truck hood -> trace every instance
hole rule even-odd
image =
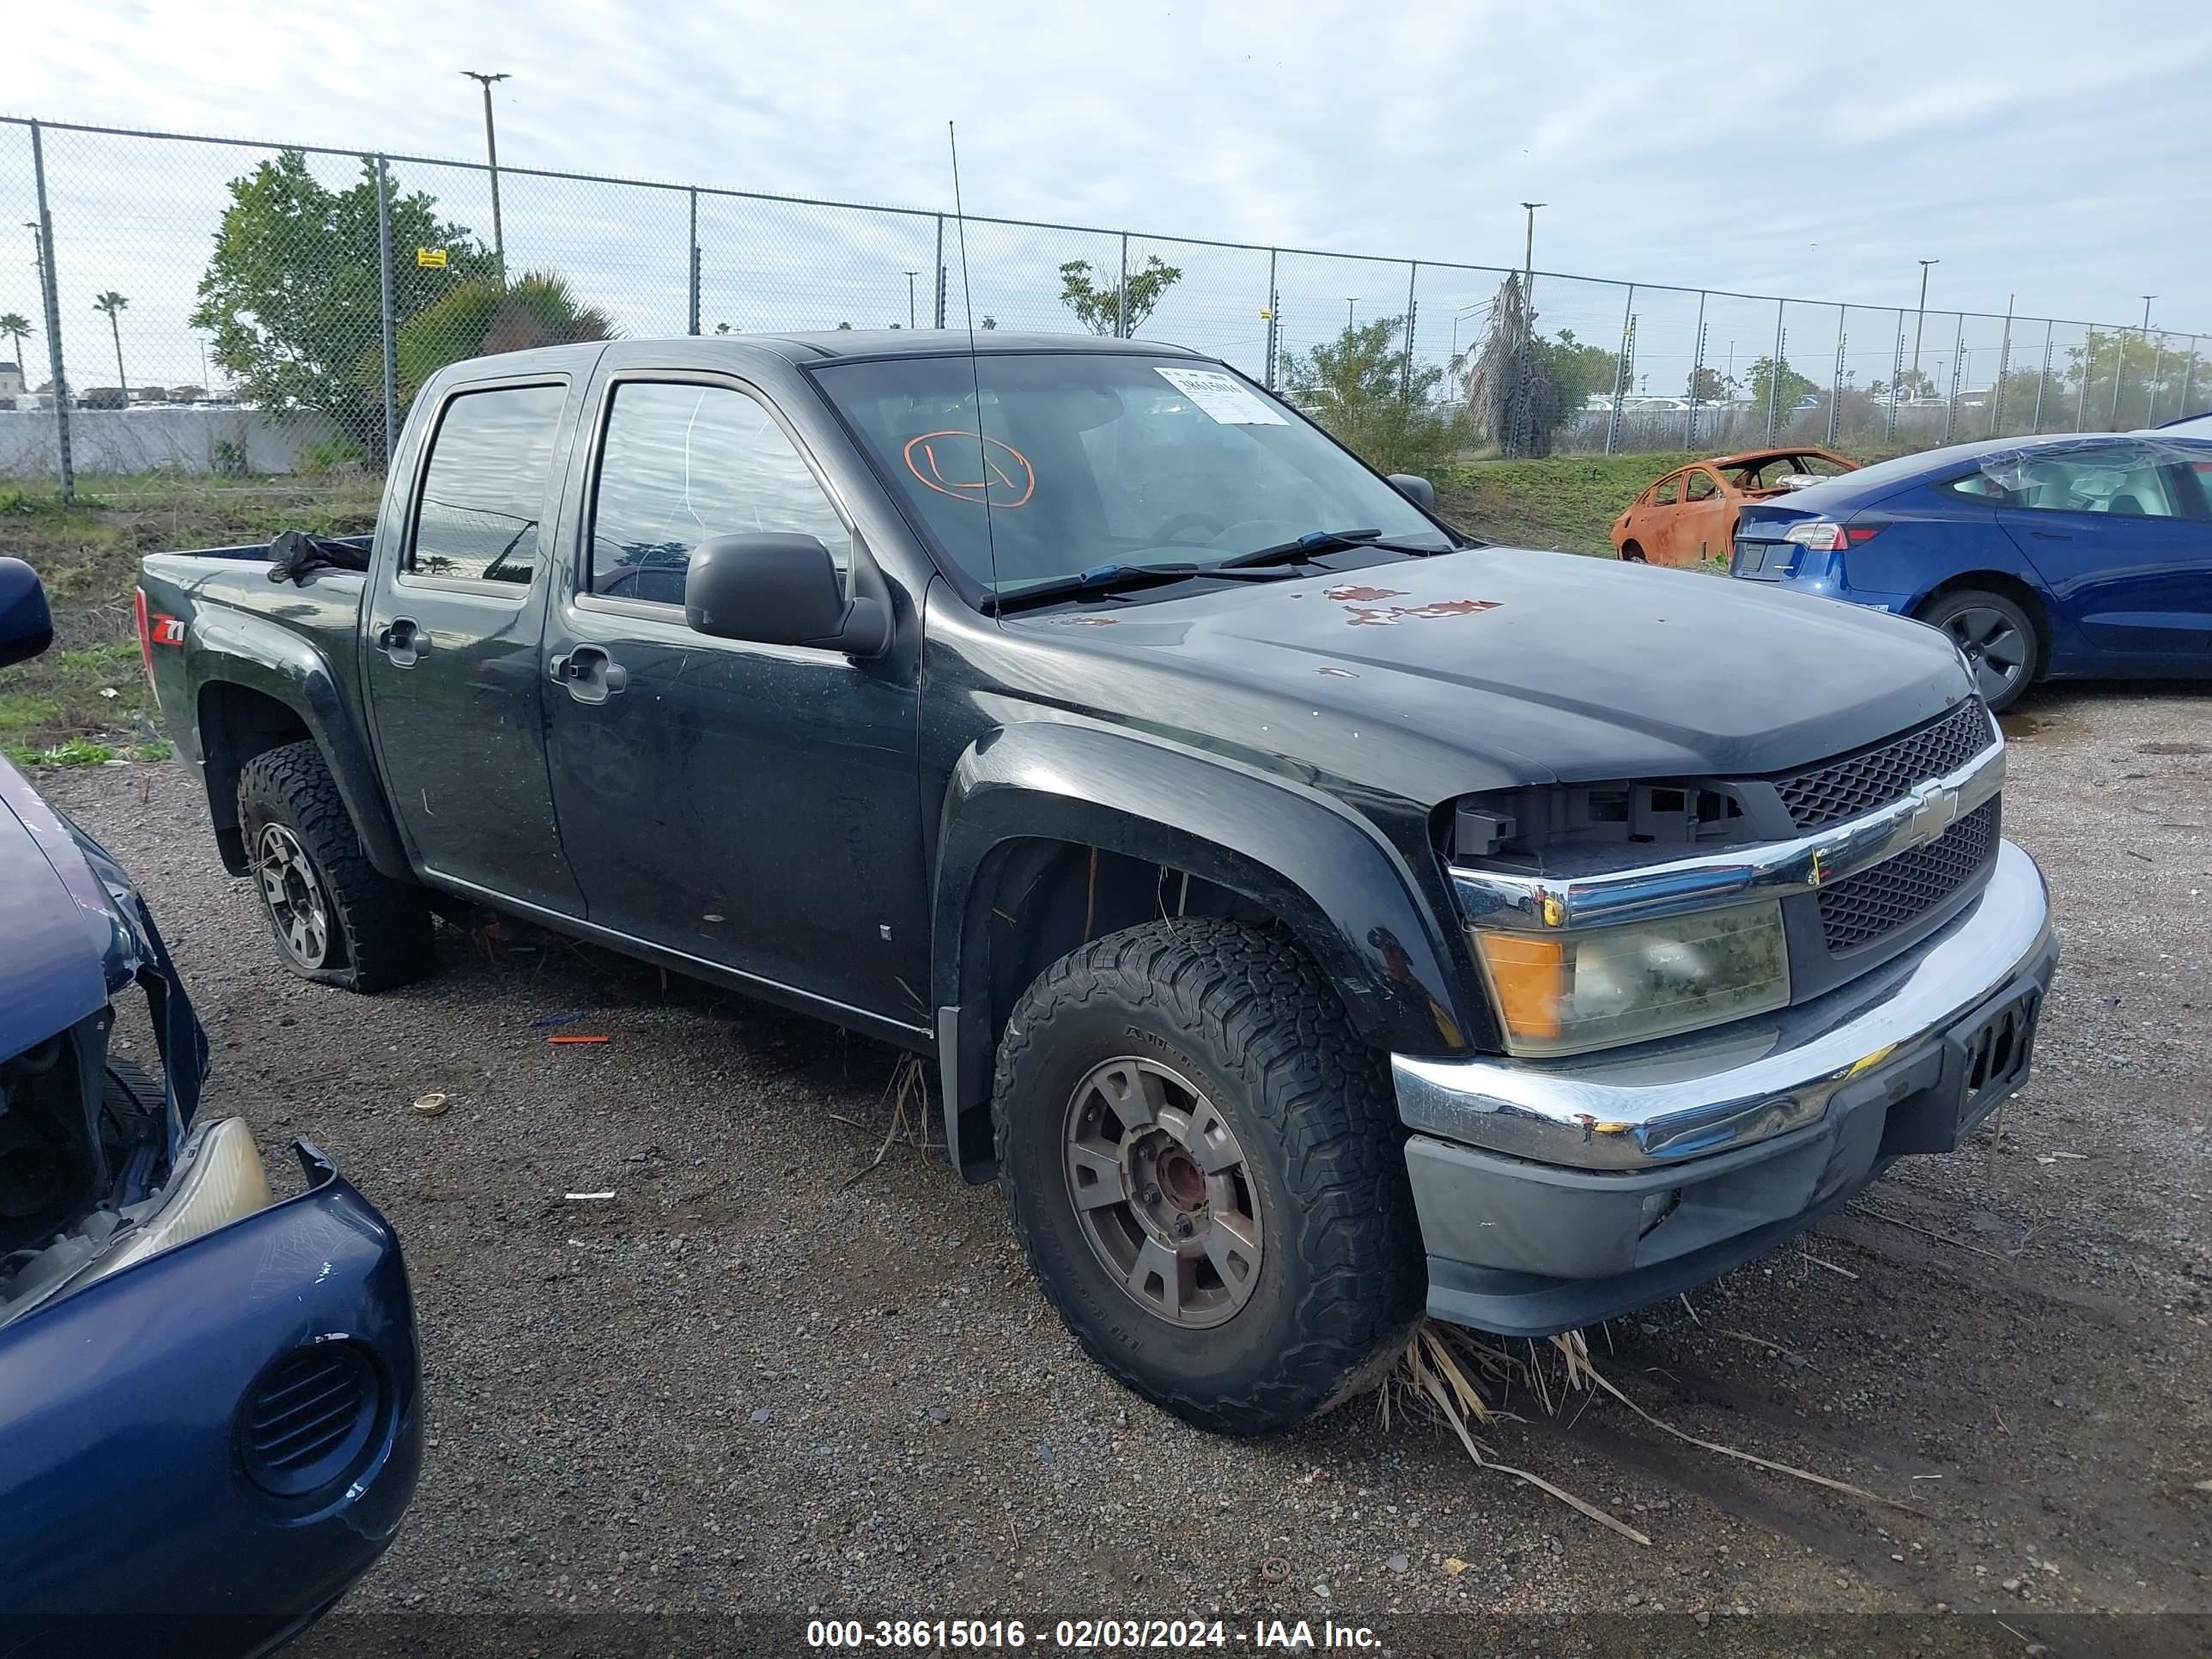
[[[1789,769],[1875,741],[1938,714],[1972,692],[1954,649],[1937,630],[1853,606],[1682,572],[1517,549],[1483,549],[1231,590],[1010,619],[1004,632],[1021,660],[1012,675],[1085,709],[1255,764],[1431,804],[1471,790],[1547,781],[1762,774]]]

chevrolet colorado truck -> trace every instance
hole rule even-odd
[[[471,902],[814,1014],[934,1059],[951,1158],[969,1180],[1000,1179],[1042,1286],[1095,1359],[1135,1389],[1200,1425],[1261,1433],[1296,1422],[1370,1382],[1419,1313],[1514,1335],[1562,1331],[1674,1294],[1764,1251],[1844,1201],[1901,1155],[1949,1150],[2022,1079],[2056,955],[2041,874],[1999,831],[2004,742],[1952,642],[1923,625],[1742,584],[1469,543],[1437,515],[1425,480],[1378,476],[1299,413],[1214,360],[1149,342],[900,331],[565,345],[453,365],[422,388],[394,451],[374,535],[319,567],[250,547],[147,558],[141,626],[179,757],[204,781],[222,857],[255,884],[285,959],[312,979],[369,993],[431,970],[433,912]]]

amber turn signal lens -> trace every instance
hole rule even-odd
[[[1560,1009],[1565,992],[1565,946],[1560,940],[1480,932],[1474,933],[1503,1017],[1511,1036],[1524,1039],[1555,1039],[1561,1034]]]

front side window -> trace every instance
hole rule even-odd
[[[405,568],[415,574],[528,586],[541,558],[541,520],[566,389],[558,384],[495,389],[460,394],[445,406],[433,439]]]
[[[1652,496],[1652,504],[1657,506],[1672,506],[1678,503],[1682,479],[1679,474],[1662,480],[1655,488]]]
[[[1102,566],[1207,565],[1318,531],[1370,530],[1386,538],[1442,550],[1452,542],[1397,491],[1294,413],[1227,370],[1198,360],[1104,353],[1042,353],[904,358],[823,364],[814,374],[908,514],[951,563],[984,589],[1006,593]]]
[[[626,381],[615,387],[599,465],[591,535],[590,592],[603,596],[680,605],[690,556],[702,541],[719,535],[770,532],[805,534],[823,541],[842,573],[850,563],[850,535],[798,450],[759,401],[731,387]]]

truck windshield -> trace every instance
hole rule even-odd
[[[1193,359],[1097,353],[1038,353],[936,356],[823,364],[815,375],[908,511],[953,564],[985,590],[1004,595],[1103,566],[1210,565],[1310,533],[1359,526],[1392,542],[1443,550],[1453,543],[1405,498],[1297,416],[1219,366]],[[978,442],[976,380],[980,374],[983,424]]]

